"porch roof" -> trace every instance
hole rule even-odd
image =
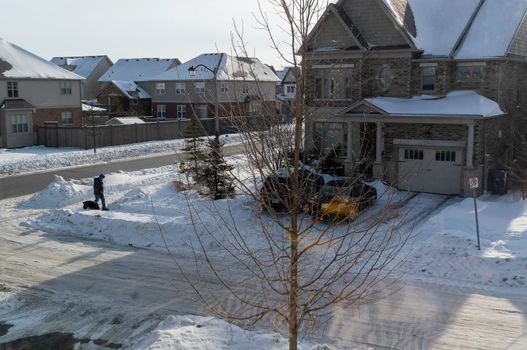
[[[437,96],[421,95],[410,98],[377,97],[373,98],[366,98],[358,104],[348,109],[346,113],[353,113],[355,109],[361,105],[365,104],[388,116],[429,117],[454,117],[487,118],[504,115],[505,113],[496,102],[473,91],[453,91],[444,96]]]
[[[15,109],[34,109],[35,107],[24,99],[7,99],[0,103],[0,109],[4,109],[8,110]]]

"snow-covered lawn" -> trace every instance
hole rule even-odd
[[[94,155],[93,149],[85,150],[74,148],[58,148],[39,146],[11,149],[0,148],[0,177],[8,176],[17,174],[37,172],[46,170],[100,163],[116,160],[127,159],[155,155],[168,154],[180,151],[184,147],[185,139],[179,139],[177,140],[148,142],[117,146],[98,148]],[[236,144],[241,142],[239,134],[231,134],[229,135],[222,135],[222,141],[226,144]]]
[[[193,254],[190,246],[195,240],[195,229],[221,231],[216,215],[222,214],[229,219],[224,224],[235,223],[238,230],[244,233],[250,245],[261,244],[258,232],[260,223],[254,214],[259,208],[250,197],[239,195],[235,199],[212,202],[194,192],[178,192],[176,181],[186,181],[174,165],[131,173],[120,172],[106,175],[105,186],[110,212],[82,210],[82,201],[92,198],[92,179],[77,181],[67,181],[59,177],[43,191],[9,209],[18,211],[41,210],[41,215],[34,216],[24,224],[45,232],[69,234],[84,239],[99,239],[122,245],[162,250],[168,249],[182,256]],[[432,281],[436,283],[481,288],[526,288],[527,270],[527,201],[522,201],[513,194],[501,197],[488,196],[478,199],[482,248],[479,252],[476,247],[476,239],[473,200],[456,198],[447,202],[427,217],[420,217],[444,201],[444,196],[420,194],[403,203],[401,208],[385,225],[390,226],[394,220],[414,220],[417,224],[412,233],[413,238],[401,253],[408,258],[402,267],[403,279]],[[145,336],[135,349],[287,349],[286,340],[281,335],[246,331],[217,319],[191,316],[173,316],[162,322],[154,332]],[[388,197],[400,201],[408,195],[376,183],[381,199],[369,212],[374,215]],[[229,158],[240,175],[246,174],[246,164],[240,156]],[[301,349],[333,349],[324,345],[312,345],[305,343]],[[217,242],[205,241],[210,254],[216,252]],[[193,222],[190,212],[200,211],[199,223]],[[400,225],[402,230],[409,226]]]

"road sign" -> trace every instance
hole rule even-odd
[[[471,177],[473,178],[469,178],[469,182],[470,188],[473,192],[474,203],[475,215],[476,224],[477,238],[477,244],[478,250],[481,250],[479,224],[478,212],[477,201],[476,197],[477,197],[476,191],[479,187],[479,179],[476,177]]]
[[[471,189],[478,189],[479,187],[479,179],[477,177],[473,177],[469,179],[470,190]]]

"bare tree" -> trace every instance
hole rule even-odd
[[[191,272],[186,262],[174,257],[177,266],[202,303],[215,314],[228,320],[251,324],[264,319],[287,324],[290,350],[298,349],[300,330],[304,327],[313,326],[330,316],[334,308],[353,306],[376,298],[376,288],[385,288],[388,278],[401,262],[399,254],[409,236],[408,232],[400,233],[389,220],[397,212],[388,193],[378,193],[385,198],[363,215],[358,214],[370,204],[369,188],[358,179],[350,179],[343,187],[351,199],[346,211],[324,216],[332,220],[319,221],[321,210],[330,200],[320,190],[324,179],[319,173],[321,161],[331,156],[330,151],[319,155],[319,161],[307,166],[309,158],[303,147],[304,126],[308,62],[300,59],[297,52],[307,44],[309,35],[327,5],[323,0],[269,0],[282,22],[278,30],[288,33],[288,42],[279,41],[273,30],[274,26],[260,4],[256,17],[261,28],[267,32],[273,47],[287,65],[298,70],[296,97],[293,108],[294,118],[292,124],[279,124],[275,118],[261,118],[262,125],[257,132],[245,124],[247,119],[232,118],[232,122],[238,127],[243,142],[248,169],[241,174],[232,171],[240,198],[246,198],[252,209],[244,214],[253,224],[249,233],[239,225],[241,207],[236,202],[226,201],[215,202],[205,211],[202,202],[188,201],[190,214],[197,236],[190,242],[196,263]],[[238,56],[249,57],[244,40],[243,29],[237,25],[234,36],[236,44],[233,49]],[[258,74],[245,66],[250,71],[241,76],[253,77]],[[215,218],[215,225],[210,225],[209,217]]]

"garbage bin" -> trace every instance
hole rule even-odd
[[[494,195],[503,195],[507,193],[508,178],[508,174],[507,170],[503,169],[497,169],[491,172],[491,182],[490,186],[491,192]]]

